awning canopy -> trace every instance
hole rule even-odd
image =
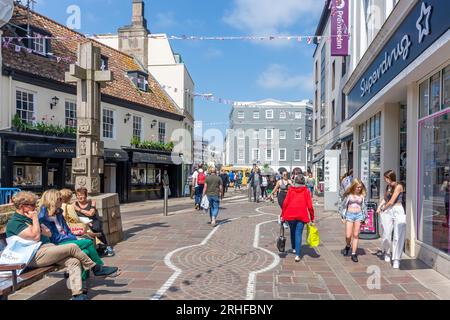
[[[76,157],[76,148],[75,143],[68,143],[68,144],[44,142],[15,140],[9,140],[7,146],[7,152],[9,156],[24,157],[54,158],[65,159],[71,159]]]
[[[181,165],[182,163],[182,159],[179,155],[171,154],[148,153],[138,152],[133,152],[132,157],[133,163],[155,163],[162,164]]]
[[[129,160],[129,157],[127,152],[123,150],[119,149],[105,149],[104,151],[104,155],[105,161],[110,162],[125,162]]]

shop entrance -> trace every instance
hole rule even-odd
[[[47,185],[49,189],[62,189],[63,184],[62,177],[63,176],[61,168],[61,164],[57,163],[49,163],[47,169]]]

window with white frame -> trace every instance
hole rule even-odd
[[[266,129],[266,139],[271,140],[273,137],[273,129]]]
[[[76,107],[76,103],[71,101],[66,101],[65,104],[65,126],[69,128],[77,128],[77,120]]]
[[[257,129],[256,128],[253,132],[253,139],[258,140],[259,138],[259,130]]]
[[[273,119],[273,110],[266,110],[266,119]]]
[[[16,90],[16,113],[21,119],[25,123],[32,124],[35,119],[34,113],[35,111],[35,94],[31,92],[23,90]]]
[[[266,149],[266,157],[265,155],[266,161],[272,161],[273,159],[273,150],[271,149]]]
[[[296,129],[295,134],[295,139],[302,139],[302,130],[300,129]]]
[[[252,149],[252,160],[254,160],[259,161],[260,159],[260,150],[258,149]]]
[[[43,35],[39,34],[40,33],[33,32],[33,37],[34,37],[33,41],[34,47],[33,45],[33,50],[37,53],[42,54],[40,55],[45,55],[47,54],[46,47],[46,40]]]
[[[260,117],[260,112],[258,111],[254,111],[253,114],[253,119],[259,119]]]
[[[243,148],[239,148],[238,151],[238,159],[239,161],[243,161],[245,160],[244,157],[244,150]]]
[[[133,115],[133,138],[137,138],[140,142],[142,139],[142,117]]]
[[[280,114],[280,119],[286,119],[286,112],[285,111],[281,111]]]
[[[285,148],[281,149],[279,149],[279,161],[286,161],[286,155],[287,149]]]
[[[301,119],[301,112],[300,111],[296,111],[295,114],[295,119]]]
[[[159,122],[158,133],[158,138],[159,142],[164,143],[165,143],[166,139],[166,123],[163,122]]]
[[[238,111],[237,115],[238,113],[238,119],[244,119],[245,118],[244,111]]]
[[[297,149],[295,150],[294,151],[294,161],[301,161],[301,151]]]
[[[279,133],[279,138],[283,140],[286,139],[286,130],[280,130]]]
[[[103,109],[103,137],[113,139],[114,137],[114,111],[109,109]]]
[[[242,139],[241,140],[245,138],[244,131],[245,130],[239,129],[238,132],[238,139]]]

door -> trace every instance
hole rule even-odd
[[[62,189],[62,176],[63,176],[61,168],[61,164],[57,163],[49,163],[47,169],[47,185],[49,189]]]

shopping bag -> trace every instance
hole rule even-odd
[[[206,195],[204,196],[203,197],[201,203],[201,208],[205,209],[205,210],[209,209],[209,201]]]
[[[6,247],[3,251],[0,257],[0,264],[4,264],[8,265],[15,264],[24,264],[28,265],[35,255],[42,243],[34,241],[29,240],[25,240],[17,236],[11,236],[6,239],[7,243]],[[1,272],[0,276],[10,276],[12,272]],[[24,269],[20,270],[17,270],[17,275],[20,275]]]
[[[320,243],[320,237],[319,232],[317,228],[313,223],[309,223],[308,225],[307,223],[307,236],[306,243],[312,248],[318,247]]]
[[[281,253],[285,252],[285,249],[286,239],[284,235],[284,228],[282,223],[280,226],[280,234],[277,239],[276,246],[277,244],[277,248]]]

